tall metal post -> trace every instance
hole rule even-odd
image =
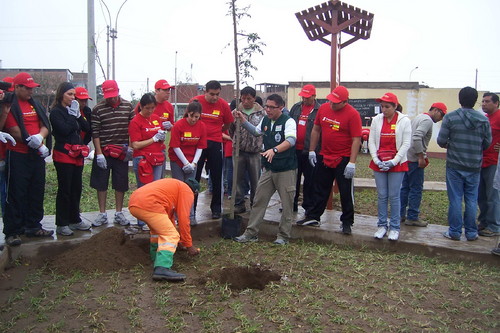
[[[87,23],[88,27],[87,29],[88,33],[88,55],[87,53],[88,61],[88,81],[87,86],[90,97],[94,100],[89,100],[89,107],[93,107],[96,102],[96,73],[95,60],[96,48],[94,39],[95,33],[94,10],[94,0],[87,0],[88,19]]]

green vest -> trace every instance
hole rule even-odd
[[[261,131],[265,135],[263,136],[264,150],[266,151],[277,146],[285,140],[285,122],[291,118],[283,113],[272,125],[271,122],[271,118],[263,117]],[[281,172],[296,169],[297,167],[297,162],[295,150],[295,146],[283,152],[276,153],[270,164],[266,158],[262,157],[262,164],[267,170],[271,170],[273,172]]]

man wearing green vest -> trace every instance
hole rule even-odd
[[[289,241],[292,224],[293,202],[295,195],[295,189],[297,162],[295,151],[296,133],[296,122],[282,112],[285,103],[281,96],[273,94],[268,97],[264,107],[266,115],[257,126],[252,126],[238,110],[234,110],[234,117],[241,119],[243,127],[254,136],[263,136],[264,150],[262,154],[262,164],[265,169],[259,180],[256,191],[254,204],[251,211],[248,226],[244,233],[233,240],[242,243],[258,241],[259,226],[262,222],[271,197],[277,190],[281,200],[283,209],[277,237],[273,244],[284,245]]]

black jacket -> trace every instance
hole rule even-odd
[[[302,154],[308,154],[310,145],[311,133],[313,128],[316,115],[320,106],[317,100],[315,100],[314,108],[308,116],[306,127],[306,135],[304,143],[304,149],[302,150]],[[298,125],[299,118],[301,114],[302,110],[302,102],[297,102],[299,103],[294,104],[290,111],[289,115]],[[319,153],[321,145],[321,138],[319,138],[318,143],[316,149],[315,148],[316,153]]]
[[[82,145],[84,142],[81,137],[81,131],[88,132],[90,131],[90,124],[82,117],[76,118],[76,117],[68,114],[68,110],[61,105],[56,105],[50,112],[50,121],[52,125],[52,133],[55,139],[54,150],[56,150],[67,154],[69,152],[63,147],[67,143],[73,145]]]

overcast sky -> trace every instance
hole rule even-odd
[[[357,41],[342,50],[341,81],[406,81],[410,79],[437,88],[453,88],[475,85],[476,68],[478,72],[478,90],[500,91],[500,44],[498,19],[500,12],[500,0],[348,0],[347,3],[375,14],[371,39]],[[146,81],[150,79],[150,90],[156,80],[163,78],[174,84],[176,51],[177,55],[177,79],[183,82],[189,81],[203,84],[212,79],[235,80],[232,47],[232,23],[228,13],[227,0],[127,0],[118,18],[118,37],[116,41],[116,79],[125,98],[129,98],[132,90],[139,96],[146,91]],[[74,72],[87,71],[87,0],[26,0],[22,1],[0,0],[2,11],[0,22],[0,56],[3,68],[67,68]],[[294,14],[325,1],[315,0],[238,0],[237,5],[241,7],[251,4],[249,12],[253,17],[242,20],[240,30],[258,33],[266,45],[263,56],[257,54],[253,62],[258,69],[250,83],[286,83],[290,81],[330,81],[330,48],[320,41],[310,42]],[[106,26],[109,22],[107,12],[103,11],[100,0],[95,0],[95,28],[99,55],[106,72]],[[124,0],[105,0],[110,10],[114,27],[117,10]],[[105,77],[97,65],[97,82],[101,84]]]

